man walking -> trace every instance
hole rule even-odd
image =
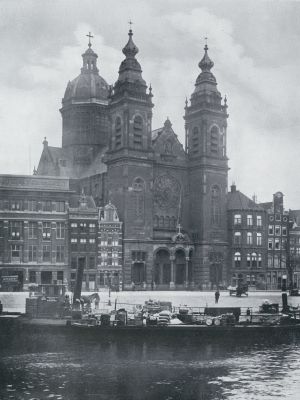
[[[220,293],[218,289],[217,290],[215,293],[215,302],[217,305],[219,300],[220,294]]]

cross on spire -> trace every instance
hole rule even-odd
[[[208,50],[208,44],[207,46],[208,37],[203,38],[205,39],[205,45],[204,49],[207,50]]]
[[[89,39],[89,41],[88,46],[91,47],[91,38],[95,37],[91,34],[91,33],[90,31],[88,35],[86,35]]]
[[[128,23],[130,26],[129,34],[133,35],[132,34],[132,29],[133,21],[132,23],[131,18],[128,22]]]

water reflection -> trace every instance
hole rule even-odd
[[[61,399],[66,400],[99,399],[165,400],[178,399],[198,400],[233,399],[274,399],[275,397],[296,400],[300,387],[298,380],[300,368],[300,346],[299,342],[270,344],[262,343],[238,346],[232,343],[211,343],[201,344],[197,343],[163,342],[141,340],[129,341],[121,340],[117,341],[107,340],[100,341],[93,338],[75,338],[58,334],[42,336],[37,334],[30,337],[21,336],[10,340],[5,346],[0,344],[0,398],[4,400],[9,399]]]

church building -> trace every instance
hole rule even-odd
[[[43,150],[36,174],[55,177],[69,178],[70,190],[92,196],[97,207],[103,207],[111,203],[117,211],[123,230],[122,251],[123,289],[138,288],[177,289],[192,288],[209,289],[226,283],[228,279],[226,267],[228,252],[226,200],[227,194],[228,157],[226,153],[227,105],[217,88],[216,78],[211,71],[214,65],[208,54],[208,45],[204,46],[204,55],[199,63],[200,73],[196,79],[194,91],[185,106],[183,126],[185,130],[185,144],[181,144],[168,118],[159,129],[152,130],[153,97],[152,90],[143,79],[141,66],[136,58],[139,51],[133,40],[133,33],[130,28],[128,41],[122,51],[125,57],[120,66],[117,81],[111,86],[99,73],[97,57],[89,40],[88,48],[82,56],[83,64],[79,75],[67,84],[60,111],[62,116],[62,148],[51,147],[45,137]],[[100,268],[102,262],[101,257],[96,258]]]

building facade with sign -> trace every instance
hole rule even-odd
[[[68,204],[71,193],[68,179],[59,177],[27,176],[0,175],[0,280],[1,290],[20,290],[30,284],[42,285],[62,285],[67,282],[69,270],[68,263]]]

